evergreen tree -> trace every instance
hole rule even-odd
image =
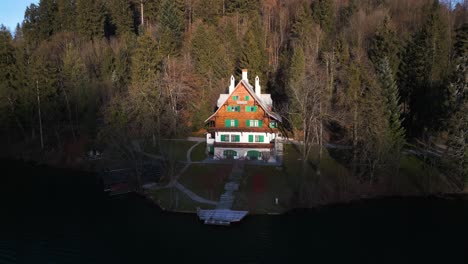
[[[74,0],[57,0],[57,17],[58,29],[61,31],[70,31],[70,32],[75,30],[76,12],[76,1]]]
[[[22,30],[25,40],[30,47],[35,47],[37,46],[39,41],[40,41],[39,34],[39,17],[38,8],[35,4],[31,4],[30,6],[26,8],[25,14],[24,17]]]
[[[333,4],[331,0],[318,0],[313,2],[312,7],[312,15],[314,19],[315,22],[320,25],[320,26],[323,31],[328,33],[331,32],[334,26],[334,8]]]
[[[192,55],[195,62],[195,68],[198,73],[210,79],[211,80],[225,78],[229,73],[230,68],[229,65],[230,64],[225,55],[221,41],[215,30],[210,26],[206,28],[202,25],[200,25],[194,35],[192,42]]]
[[[302,129],[302,123],[301,108],[297,99],[298,97],[294,94],[301,94],[305,88],[306,77],[305,66],[305,59],[303,50],[301,46],[297,45],[293,50],[291,60],[291,62],[288,73],[288,80],[287,84],[288,88],[288,105],[289,107],[288,112],[290,116],[291,124],[294,128]]]
[[[257,11],[259,8],[259,1],[257,0],[225,0],[225,4],[226,10],[229,13],[234,13],[236,12],[244,14],[246,13],[253,12]]]
[[[407,115],[405,118],[407,130],[411,136],[417,136],[435,127],[435,122],[443,112],[443,85],[442,81],[447,72],[447,66],[448,50],[442,42],[444,42],[443,33],[443,22],[439,19],[440,7],[437,1],[435,1],[425,22],[421,29],[415,33],[407,45],[399,68],[399,87],[401,87],[401,94],[402,98],[405,103],[404,108]]]
[[[292,42],[298,42],[304,47],[310,44],[313,40],[311,39],[312,35],[312,26],[313,20],[309,9],[306,5],[301,5],[298,10],[295,18],[293,23],[291,27],[291,34],[290,38]]]
[[[133,84],[149,82],[154,82],[155,77],[160,70],[161,66],[162,59],[158,49],[158,45],[156,40],[151,36],[149,32],[145,32],[144,34],[138,37],[137,42],[137,46],[133,52],[132,59],[132,82]]]
[[[82,35],[88,39],[98,39],[104,37],[104,10],[100,0],[77,0],[76,7],[77,12],[76,25],[77,31]]]
[[[176,54],[181,46],[183,38],[184,26],[183,12],[178,6],[176,1],[172,0],[161,0],[160,17],[161,28],[160,29],[160,41],[161,51],[165,54]]]
[[[132,6],[130,2],[126,0],[113,0],[107,2],[107,6],[110,11],[110,15],[112,23],[115,29],[116,35],[120,36],[124,34],[134,33],[135,32],[133,15]]]
[[[12,38],[10,32],[2,25],[0,25],[0,120],[8,121],[11,111],[9,111],[11,105],[13,100],[15,99],[12,95],[14,94],[17,81],[16,63],[15,50],[12,44]]]
[[[399,62],[398,53],[399,49],[399,45],[396,33],[390,27],[390,19],[387,15],[384,20],[383,24],[379,28],[376,33],[371,40],[370,46],[368,54],[370,59],[377,68],[384,58],[388,60],[391,69],[394,74],[397,71]]]
[[[449,124],[449,131],[447,143],[447,151],[443,158],[446,168],[448,178],[461,190],[465,186],[468,179],[468,104],[468,100],[464,100],[456,111],[451,116]]]
[[[390,64],[386,58],[383,58],[379,64],[377,70],[380,82],[383,92],[383,96],[386,103],[386,108],[388,117],[389,125],[389,133],[391,145],[391,150],[394,154],[394,156],[399,156],[405,142],[405,132],[403,127],[402,127],[400,115],[401,111],[401,106],[399,102],[400,98],[399,99],[398,89],[392,73]]]
[[[457,29],[457,33],[455,42],[454,47],[454,57],[453,61],[454,69],[452,74],[450,78],[452,80],[448,86],[448,113],[450,114],[457,109],[464,100],[468,98],[468,31],[468,23],[464,23],[461,27]]]
[[[37,30],[39,30],[39,36],[41,40],[47,39],[55,33],[59,31],[59,24],[57,14],[58,16],[58,8],[56,0],[40,0],[38,8],[38,26]]]
[[[195,8],[195,17],[200,18],[205,22],[214,25],[216,25],[219,19],[222,14],[223,3],[222,0],[203,0],[197,2]]]
[[[256,76],[258,75],[261,80],[264,80],[265,74],[267,71],[267,59],[264,40],[263,36],[263,32],[259,20],[254,18],[252,25],[244,37],[243,42],[241,55],[238,66],[239,73],[243,69],[248,69],[250,76]]]

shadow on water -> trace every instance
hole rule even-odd
[[[137,263],[177,261],[240,263],[304,262],[329,263],[466,263],[467,252],[468,200],[463,196],[412,198],[391,198],[368,200],[313,209],[295,210],[279,216],[256,215],[247,217],[242,223],[229,227],[207,226],[198,221],[195,215],[164,212],[149,201],[135,194],[113,197],[106,196],[93,175],[69,170],[51,168],[15,161],[1,161],[3,183],[0,189],[2,193],[2,217],[0,221],[0,263]]]

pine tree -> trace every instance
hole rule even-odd
[[[457,110],[453,113],[449,123],[449,131],[447,143],[447,151],[444,156],[443,160],[447,168],[447,174],[450,179],[461,191],[468,181],[468,114],[467,116],[468,108],[468,100],[464,100]]]
[[[453,72],[450,78],[452,80],[448,86],[448,111],[449,115],[458,108],[462,101],[468,98],[468,32],[468,23],[464,23],[461,27],[457,29],[457,33],[456,38],[454,45],[454,56],[453,63],[454,67]]]
[[[75,31],[76,23],[75,25],[76,17],[76,1],[72,0],[57,0],[57,20],[58,26],[60,31],[68,31],[70,32]]]
[[[161,25],[160,32],[160,42],[161,50],[163,54],[176,54],[181,46],[183,38],[184,26],[183,11],[178,7],[177,1],[171,0],[162,0],[161,4],[160,13],[160,21]]]
[[[14,94],[17,80],[16,63],[15,50],[12,44],[12,38],[10,32],[2,25],[0,25],[0,119],[3,120],[8,121],[11,112],[9,111],[12,100],[12,94]]]
[[[399,61],[398,55],[399,47],[399,42],[396,33],[390,27],[390,19],[387,15],[384,20],[382,25],[379,28],[376,33],[373,37],[370,44],[369,52],[368,52],[370,60],[371,60],[377,68],[385,57],[388,61],[390,66],[393,73],[396,73],[398,67]]]
[[[88,39],[98,39],[104,37],[104,10],[100,0],[77,0],[76,5],[77,18],[76,19],[76,28],[79,33]]]
[[[154,81],[157,74],[161,69],[162,59],[158,49],[158,44],[156,40],[151,36],[149,32],[145,32],[144,34],[138,37],[137,42],[137,46],[133,52],[132,59],[132,84],[150,82]]]
[[[259,1],[257,0],[225,0],[226,11],[229,13],[234,13],[236,12],[244,14],[246,13],[253,12],[257,11],[259,8]]]
[[[389,129],[388,133],[390,134],[391,148],[395,156],[399,156],[403,147],[405,143],[405,131],[402,125],[400,116],[401,110],[401,106],[399,102],[400,98],[399,99],[398,89],[392,73],[391,67],[387,59],[388,58],[383,58],[378,65],[377,71],[383,92],[383,96],[385,100],[386,104],[386,110],[388,117],[389,125]]]
[[[112,23],[115,29],[116,35],[120,36],[126,34],[134,33],[135,31],[133,14],[132,7],[130,2],[126,0],[113,0],[107,2],[107,7],[110,11],[110,15]]]
[[[303,46],[309,45],[312,41],[311,37],[312,33],[312,26],[313,20],[309,9],[306,5],[301,5],[298,10],[295,18],[293,23],[291,27],[290,38],[292,42],[299,42]]]
[[[288,104],[290,119],[293,127],[298,129],[302,129],[302,123],[301,108],[297,99],[298,97],[293,95],[301,94],[305,86],[306,77],[305,74],[305,59],[303,50],[301,46],[297,45],[293,50],[291,59],[291,63],[288,72],[288,83],[287,81],[289,99],[288,100]]]
[[[195,17],[200,18],[206,23],[213,24],[211,25],[216,25],[219,19],[222,14],[223,3],[222,0],[201,0],[203,1],[198,1],[195,7]]]
[[[210,26],[205,28],[203,25],[200,25],[195,32],[192,42],[192,54],[195,64],[195,68],[198,73],[210,79],[211,80],[225,78],[231,68],[228,60],[225,55],[221,41],[215,30]]]
[[[334,8],[333,4],[331,0],[318,0],[313,2],[312,9],[312,15],[314,19],[315,22],[320,25],[320,26],[323,31],[328,33],[331,32],[334,26]]]
[[[259,19],[254,18],[251,26],[244,37],[243,42],[241,56],[239,60],[238,69],[239,73],[243,69],[248,69],[250,76],[256,76],[258,75],[261,80],[264,80],[265,75],[267,71],[267,58],[264,41],[262,28],[261,28]]]
[[[35,30],[39,30],[39,36],[41,40],[47,39],[55,33],[59,31],[59,24],[57,14],[58,16],[58,8],[57,4],[55,0],[40,0],[38,8],[38,28]]]

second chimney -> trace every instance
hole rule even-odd
[[[242,69],[242,80],[244,80],[248,82],[248,70],[246,69]]]
[[[233,91],[235,87],[235,80],[233,76],[231,74],[230,83],[229,89],[229,93],[230,95]]]
[[[260,77],[256,76],[255,81],[255,92],[257,96],[260,96],[261,94],[261,87],[259,83],[259,78]]]

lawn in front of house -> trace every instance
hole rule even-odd
[[[164,188],[166,189],[154,190],[149,193],[153,198],[153,199],[159,203],[161,207],[168,210],[185,211],[196,212],[197,208],[206,209],[214,209],[215,207],[214,205],[202,204],[194,201],[184,193],[175,188]]]
[[[325,198],[334,201],[338,198],[343,197],[343,193],[347,191],[346,184],[346,180],[349,175],[349,171],[329,155],[326,149],[323,150],[320,162],[318,162],[318,148],[313,149],[307,161],[303,162],[300,152],[296,145],[289,144],[285,144],[283,162],[282,166],[266,166],[246,165],[239,192],[236,195],[235,208],[241,210],[248,210],[254,213],[276,213],[286,211],[302,205],[323,203]],[[278,198],[278,205],[276,205],[275,198]],[[316,172],[320,168],[320,175]]]
[[[183,140],[172,140],[166,139],[160,141],[160,146],[154,146],[150,143],[146,143],[143,148],[145,152],[159,156],[165,157],[165,159],[181,161],[186,161],[186,157],[187,151],[198,142]]]
[[[178,181],[187,188],[198,195],[204,198],[215,201],[219,200],[220,196],[224,191],[224,186],[230,173],[232,169],[232,164],[192,164],[180,177]]]
[[[191,155],[191,160],[194,161],[202,161],[206,159],[207,158],[206,151],[207,146],[206,142],[203,142],[199,144],[192,150]]]
[[[285,172],[281,169],[283,167],[251,165],[245,165],[243,175],[240,184],[240,189],[235,195],[234,209],[241,210],[247,210],[252,213],[278,213],[283,212],[289,208],[289,203],[291,199],[293,190],[293,185]],[[275,203],[275,198],[278,198],[278,204]]]

